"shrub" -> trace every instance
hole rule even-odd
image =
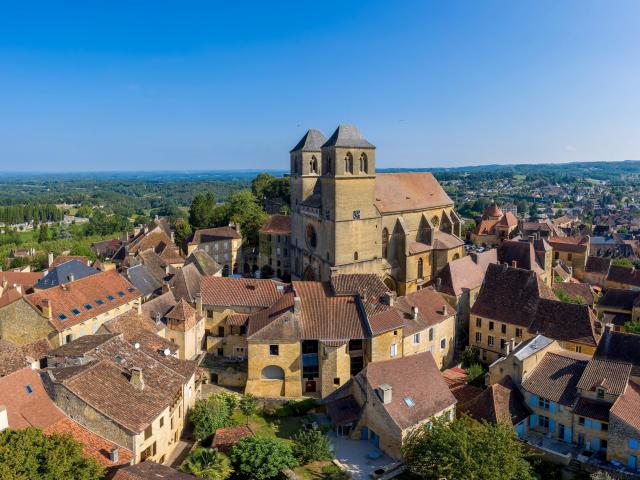
[[[245,394],[240,400],[239,406],[241,411],[247,418],[247,424],[248,424],[250,416],[256,413],[257,409],[258,409],[259,403],[256,397],[250,394]]]
[[[480,364],[476,363],[469,366],[466,370],[468,377],[468,383],[473,385],[480,386],[484,385],[484,378],[485,372],[483,368]]]
[[[227,427],[233,424],[231,417],[235,407],[231,408],[234,402],[230,398],[230,394],[220,393],[196,402],[192,411],[190,418],[194,426],[194,437],[200,441],[209,437],[219,428]]]
[[[317,406],[317,402],[314,398],[303,399],[305,400],[295,401],[291,400],[286,402],[283,406],[276,410],[276,416],[283,417],[296,416],[300,416],[304,415]]]
[[[243,478],[255,480],[265,480],[275,478],[279,476],[282,470],[298,465],[289,445],[281,440],[270,437],[259,437],[251,436],[243,438],[230,449],[230,457],[237,473]]]
[[[480,351],[476,346],[471,346],[463,351],[462,356],[462,367],[467,368],[474,364],[480,364]]]
[[[301,429],[293,438],[294,443],[292,448],[293,453],[297,460],[302,464],[306,464],[315,461],[330,460],[333,456],[333,454],[329,440],[321,430],[317,429]]]
[[[207,478],[211,480],[224,480],[230,476],[233,472],[229,459],[215,449],[207,448],[197,448],[189,454],[180,468],[181,471],[194,475],[198,477]]]
[[[324,466],[321,470],[324,480],[347,480],[351,478],[349,474],[333,464]]]

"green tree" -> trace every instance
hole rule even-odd
[[[61,479],[76,480],[97,480],[103,477],[104,469],[95,460],[85,457],[83,453],[82,445],[69,435],[63,435],[55,434],[47,437],[37,428],[30,427],[20,430],[5,430],[0,435],[0,479],[22,479],[57,480]]]
[[[270,265],[266,264],[260,268],[260,278],[265,279],[273,278],[274,272],[273,268]]]
[[[38,243],[42,243],[45,242],[49,240],[49,229],[47,224],[40,224],[38,238]]]
[[[640,321],[636,320],[637,321],[630,321],[625,323],[625,327],[627,332],[630,333],[640,334]]]
[[[290,446],[283,441],[279,439],[271,437],[262,437],[251,436],[243,438],[230,449],[230,457],[237,473],[243,478],[258,480],[266,480],[278,477],[283,469],[294,467],[297,463]]]
[[[230,407],[230,403],[226,394],[216,394],[204,399],[198,400],[195,404],[191,414],[191,420],[194,426],[194,437],[198,440],[202,440],[207,438],[214,434],[217,429],[230,426],[232,423],[231,417],[234,409]]]
[[[240,411],[246,416],[247,422],[247,426],[249,423],[249,417],[256,413],[259,405],[258,399],[254,395],[250,394],[246,394],[240,399],[239,405]]]
[[[197,448],[189,453],[183,464],[181,465],[180,470],[186,473],[189,473],[198,477],[207,478],[211,480],[224,480],[230,476],[233,472],[231,465],[230,460],[215,449],[207,448]]]
[[[216,206],[215,198],[211,192],[199,193],[194,196],[189,211],[189,222],[194,229],[199,229],[208,228],[213,226],[213,222],[212,222],[214,210]]]
[[[181,218],[177,219],[174,227],[174,231],[175,241],[178,246],[182,247],[185,243],[186,239],[191,235],[192,231],[191,227],[188,222]]]
[[[634,264],[630,259],[626,258],[613,258],[611,262],[612,265],[630,268],[634,268]]]
[[[241,232],[244,240],[250,246],[258,246],[258,231],[268,219],[268,214],[264,211],[254,195],[248,189],[232,194],[227,203],[228,209],[229,220],[240,225]]]
[[[462,367],[467,368],[474,364],[480,364],[480,351],[477,347],[473,346],[469,346],[469,347],[465,349],[462,353],[461,357]]]
[[[90,218],[93,212],[93,209],[88,205],[84,204],[80,207],[79,207],[77,211],[75,216],[77,217],[86,218]]]
[[[328,438],[321,430],[313,428],[300,430],[293,438],[294,442],[292,448],[293,453],[296,459],[302,464],[307,464],[314,461],[330,460],[333,456],[331,445]]]
[[[466,416],[448,423],[442,418],[434,420],[431,424],[415,429],[408,437],[403,446],[403,457],[410,471],[424,479],[475,480],[498,478],[502,480],[533,480],[533,474],[522,445],[515,437],[512,428],[502,423],[494,424],[473,421]]]

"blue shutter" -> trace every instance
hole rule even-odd
[[[530,405],[533,407],[537,407],[538,405],[538,398],[535,394],[531,394],[530,399]]]
[[[629,443],[628,441],[629,447],[631,449],[638,449],[638,440],[636,439],[629,439]]]
[[[537,425],[537,414],[536,416],[535,414],[530,416],[529,421],[530,428],[535,428]]]
[[[549,433],[551,434],[555,433],[556,429],[556,424],[554,420],[552,419],[550,419],[549,422]]]
[[[637,466],[637,457],[633,455],[629,455],[628,458],[628,463],[627,461],[628,467],[630,467],[632,470],[636,470]]]
[[[565,427],[564,436],[564,441],[567,443],[572,443],[572,432],[571,428],[569,428]]]
[[[556,403],[554,402],[550,402],[550,413],[555,414],[557,409]]]
[[[588,428],[592,428],[592,420],[588,418],[585,418],[585,427]]]
[[[594,420],[592,425],[594,430],[601,430],[600,422]]]
[[[592,440],[592,449],[597,452],[598,451],[600,450],[600,440],[598,437],[594,437]]]

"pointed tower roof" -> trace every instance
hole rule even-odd
[[[309,129],[297,144],[290,152],[300,151],[319,152],[321,151],[321,146],[326,142],[326,138],[323,133],[316,129]]]
[[[501,217],[504,215],[503,214],[502,210],[498,207],[496,203],[493,203],[485,209],[483,213],[483,216],[488,217]]]
[[[341,147],[368,148],[375,148],[375,146],[366,140],[362,135],[356,126],[352,125],[340,124],[326,143],[324,143],[323,147],[330,147],[328,146]]]
[[[166,318],[184,321],[188,319],[197,312],[188,302],[181,298],[181,301],[176,305],[166,314]]]

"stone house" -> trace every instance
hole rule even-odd
[[[615,265],[611,265],[607,274],[604,285],[606,289],[615,288],[640,291],[640,270],[637,270],[633,267],[627,267]]]
[[[166,323],[166,338],[178,346],[180,353],[179,358],[183,360],[193,360],[202,352],[205,335],[205,324],[204,317],[183,299],[165,315]]]
[[[166,219],[164,218],[157,218],[142,227],[134,229],[132,236],[125,232],[120,246],[114,254],[112,259],[121,269],[135,264],[139,262],[137,257],[143,252],[151,250],[161,258],[166,265],[176,268],[184,265],[184,260],[181,256],[179,247],[174,243],[174,235]]]
[[[598,317],[603,324],[611,324],[614,331],[621,332],[626,332],[626,323],[640,320],[640,291],[636,291],[623,289],[612,288],[605,291],[600,298],[596,307]]]
[[[441,417],[448,419],[454,419],[457,402],[447,385],[430,352],[422,353],[401,358],[371,363],[327,400],[327,411],[334,424],[338,425],[339,433],[355,439],[367,440],[394,459],[402,459],[402,442],[414,429],[426,424],[433,419]],[[411,377],[405,373],[411,371]]]
[[[470,239],[473,244],[485,247],[493,247],[498,245],[503,241],[513,238],[518,228],[518,219],[513,213],[509,212],[504,213],[495,203],[485,209],[480,220],[470,235]]]
[[[38,317],[31,312],[18,320],[20,325],[14,327],[40,332],[46,329],[45,325],[53,326],[54,332],[47,337],[53,346],[59,346],[69,342],[76,338],[95,333],[103,323],[114,317],[131,309],[140,299],[140,292],[127,280],[115,271],[111,270],[94,274],[84,278],[33,293],[23,298],[37,310]],[[38,340],[33,338],[28,341]],[[22,307],[26,310],[24,303]]]
[[[269,265],[277,278],[290,278],[291,273],[290,258],[291,228],[291,217],[287,215],[276,214],[270,216],[266,223],[259,229],[259,248],[258,267],[261,268],[266,265]],[[248,263],[243,266],[243,274],[252,273]]]
[[[152,460],[163,463],[176,447],[185,424],[185,418],[195,402],[199,387],[197,379],[197,366],[195,362],[180,360],[168,352],[155,350],[149,342],[132,344],[124,339],[123,334],[106,334],[82,337],[49,352],[47,358],[48,367],[43,377],[49,394],[59,408],[78,423],[133,453],[133,463]]]
[[[554,262],[561,262],[565,265],[571,268],[572,274],[577,278],[583,278],[589,253],[589,236],[574,237],[554,236],[547,239],[552,248]]]
[[[541,334],[558,341],[561,347],[593,355],[599,339],[598,324],[594,314],[588,306],[561,302],[535,272],[503,265],[492,264],[488,267],[483,284],[477,299],[471,310],[469,345],[479,348],[482,360],[491,363],[501,356],[507,355],[513,347],[512,341],[519,343],[536,335]]]
[[[368,142],[354,126],[340,125],[327,141],[319,130],[310,129],[290,152],[291,170],[291,248],[293,277],[298,279],[327,281],[333,273],[373,273],[382,277],[390,288],[402,294],[416,290],[429,283],[448,262],[462,256],[461,222],[453,207],[453,203],[431,173],[423,172],[375,174],[375,146]]]
[[[242,238],[238,226],[230,226],[196,230],[187,240],[187,256],[196,250],[201,250],[209,254],[222,268],[222,276],[227,276],[240,273],[239,264],[241,260],[240,255],[242,243]]]
[[[438,292],[446,298],[456,311],[457,321],[456,330],[457,344],[460,348],[468,344],[470,311],[478,295],[483,282],[486,271],[490,263],[498,263],[497,249],[491,249],[481,253],[472,252],[468,255],[447,264],[438,275],[434,284]]]
[[[592,256],[588,256],[586,263],[585,270],[581,277],[577,277],[582,281],[591,285],[594,286],[604,287],[606,279],[608,275],[611,264],[611,260],[612,259]]]

